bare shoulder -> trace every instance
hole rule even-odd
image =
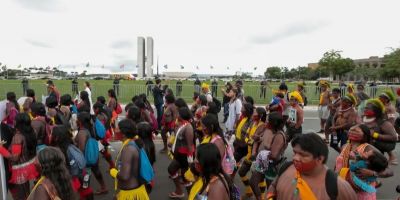
[[[337,178],[338,194],[338,199],[342,199],[347,200],[357,199],[357,197],[356,193],[347,181],[346,181],[340,177]]]

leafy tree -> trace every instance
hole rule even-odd
[[[398,49],[393,49],[391,50],[393,51],[388,54],[384,55],[384,66],[380,69],[380,73],[383,78],[390,78],[399,77],[400,75],[400,48],[396,48]]]
[[[322,58],[319,61],[319,65],[326,68],[327,71],[332,75],[337,75],[341,76],[347,73],[348,72],[353,71],[355,67],[353,60],[349,58],[342,58],[341,53],[341,51],[334,50],[330,50],[330,51],[324,53]]]
[[[272,66],[274,67],[268,67],[264,74],[265,77],[268,78],[279,79],[281,78],[281,74],[282,72],[281,68],[277,66]]]

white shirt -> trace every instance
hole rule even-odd
[[[91,95],[91,90],[87,87],[86,86],[85,90],[88,94],[88,96],[90,104],[90,114],[93,115],[94,115],[93,105]]]
[[[212,102],[213,100],[213,98],[210,92],[207,92],[205,95],[207,99],[207,102]]]
[[[226,123],[225,121],[226,130],[229,131],[233,131],[234,129],[235,121],[237,120],[236,117],[241,114],[242,103],[240,99],[237,99],[233,102],[229,102],[229,113]]]

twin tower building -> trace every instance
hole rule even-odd
[[[153,77],[153,66],[154,42],[152,37],[148,37],[146,38],[142,37],[138,37],[138,39],[137,46],[138,44],[137,58],[138,76],[139,78],[148,77]]]

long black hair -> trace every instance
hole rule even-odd
[[[84,91],[81,91],[80,94],[80,98],[89,108],[89,110],[91,105],[90,102],[88,92]]]
[[[282,131],[284,125],[284,121],[282,115],[280,113],[276,112],[271,112],[268,117],[268,122],[271,126],[271,128],[275,134],[276,133],[279,131]]]
[[[266,112],[265,108],[261,107],[257,107],[256,110],[256,111],[260,118],[260,121],[265,122],[266,120],[267,115]]]
[[[37,144],[36,135],[31,125],[31,120],[28,114],[26,113],[18,113],[15,118],[15,129],[17,130],[24,136],[26,145],[26,149],[28,154],[28,158],[32,158],[36,156],[36,148]]]
[[[252,104],[248,103],[244,103],[243,105],[244,111],[244,116],[250,118],[253,114],[254,110],[254,106]]]
[[[223,141],[226,146],[227,144],[227,143],[224,137],[223,132],[223,131],[220,126],[219,123],[217,116],[214,114],[208,113],[201,119],[201,123],[205,126],[209,134],[211,134],[215,133],[219,136],[220,136]]]
[[[93,131],[94,131],[93,128],[93,124],[92,119],[90,113],[86,112],[80,112],[77,117],[78,120],[82,126],[84,128],[88,130],[92,136],[94,136]]]
[[[71,133],[70,133],[68,128],[62,125],[57,125],[59,126],[55,126],[52,131],[52,136],[51,145],[56,147],[60,148],[66,159],[68,158],[67,150],[69,145],[73,144],[72,138],[71,137]],[[66,163],[67,168],[69,168],[70,167],[68,163]]]
[[[132,120],[133,122],[138,123],[143,121],[141,113],[140,108],[136,106],[133,106],[129,108],[127,118]]]
[[[230,178],[224,173],[221,163],[221,156],[218,149],[216,145],[212,143],[207,143],[203,144],[200,144],[197,149],[197,153],[196,156],[199,163],[202,169],[200,173],[201,173],[201,177],[204,183],[199,193],[203,193],[206,188],[209,184],[212,177],[213,176],[218,176],[222,181],[225,187],[227,192],[230,197],[232,196],[231,194],[232,182]]]
[[[138,134],[138,133],[135,122],[129,119],[123,119],[118,123],[118,127],[119,127],[121,133],[127,138],[132,139],[136,137]],[[136,141],[135,142],[139,148],[141,148],[145,145],[144,144],[142,140],[143,139],[138,138],[134,140]]]
[[[63,154],[60,149],[53,147],[47,147],[39,152],[38,156],[38,160],[40,164],[41,168],[41,174],[51,181],[52,184],[54,185],[60,199],[76,199],[76,195],[74,194],[71,182],[72,179],[66,167],[66,163],[65,158]]]
[[[13,92],[8,92],[6,96],[7,96],[7,100],[13,103],[15,107],[18,111],[20,111],[20,107],[16,99],[16,94]]]
[[[108,96],[113,98],[118,102],[115,91],[113,90],[115,89],[109,89],[108,92]]]

